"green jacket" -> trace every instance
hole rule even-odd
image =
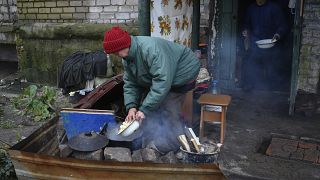
[[[172,86],[180,86],[184,85],[190,81],[197,78],[200,68],[200,63],[194,54],[192,50],[183,46],[160,38],[143,36],[131,36],[131,44],[128,57],[123,59],[124,73],[124,102],[127,110],[133,107],[135,107],[146,114],[158,108],[158,107],[170,90]],[[142,95],[147,90],[149,90],[144,100],[141,102]]]

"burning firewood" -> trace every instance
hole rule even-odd
[[[185,135],[182,135],[178,136],[178,139],[182,146],[186,151],[191,152],[190,146]]]

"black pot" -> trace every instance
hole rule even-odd
[[[205,154],[190,152],[185,151],[181,146],[180,149],[184,156],[183,157],[183,161],[186,163],[215,163],[217,161],[218,153],[219,152],[215,153]]]

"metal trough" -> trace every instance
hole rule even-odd
[[[169,164],[149,163],[127,162],[102,161],[88,160],[83,160],[71,158],[60,158],[59,156],[57,133],[57,125],[58,117],[52,119],[38,129],[28,137],[12,147],[8,152],[14,165],[17,176],[20,179],[104,179],[173,179],[177,180],[181,179],[186,180],[191,179],[195,179],[199,180],[204,179],[226,179],[216,164]]]

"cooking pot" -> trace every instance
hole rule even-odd
[[[126,136],[122,136],[122,135],[118,133],[119,128],[121,124],[122,123],[109,123],[106,132],[106,136],[108,137],[109,141],[108,147],[123,147],[131,149],[132,151],[135,150],[140,149],[142,145],[142,136],[143,132],[140,128],[135,131],[130,135]]]
[[[94,132],[85,132],[72,137],[68,142],[68,145],[71,149],[79,151],[94,151],[102,148],[108,145],[108,138],[105,136],[98,134]]]

